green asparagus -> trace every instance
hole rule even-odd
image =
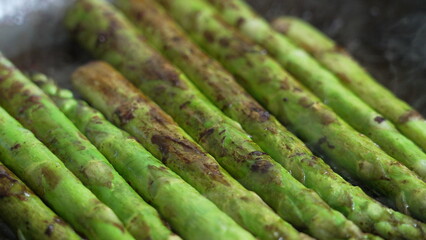
[[[206,51],[220,60],[229,71],[236,75],[239,81],[255,98],[266,106],[275,115],[306,141],[317,146],[320,151],[327,154],[331,161],[341,172],[345,172],[355,179],[360,180],[376,192],[385,196],[396,204],[399,210],[423,220],[426,218],[426,183],[419,179],[414,173],[386,154],[368,138],[354,130],[290,75],[275,61],[267,55],[266,51],[254,44],[235,32],[230,26],[225,24],[210,6],[201,1],[191,0],[157,0],[167,8],[169,12]]]
[[[416,144],[399,132],[393,124],[374,110],[343,85],[342,85],[337,77],[321,66],[316,60],[303,50],[294,45],[283,35],[273,30],[267,22],[255,14],[243,0],[206,0],[214,4],[228,23],[234,25],[252,40],[261,45],[288,71],[306,86],[326,104],[332,108],[339,116],[357,130],[371,138],[376,143],[388,154],[405,165],[410,169],[414,171],[424,180],[426,180],[426,153],[421,150]]]
[[[186,239],[236,239],[246,237],[247,233],[241,234],[244,230],[225,214],[218,209],[215,205],[200,194],[192,187],[148,152],[133,138],[127,133],[119,129],[105,119],[101,113],[90,107],[84,102],[75,100],[69,91],[58,88],[53,82],[42,75],[38,75],[34,79],[37,83],[51,98],[57,105],[109,160],[120,173],[147,201],[151,202],[181,235]]]
[[[81,68],[73,75],[73,81],[79,91],[93,105],[102,111],[110,119],[128,131],[140,141],[150,152],[173,170],[205,196],[215,203],[222,210],[247,229],[263,239],[275,239],[281,237],[286,237],[290,239],[300,239],[297,232],[289,225],[281,219],[255,194],[245,189],[237,182],[206,152],[191,139],[175,122],[156,105],[148,99],[110,66],[102,62],[97,62]]]
[[[113,210],[122,221],[127,230],[137,239],[167,239],[173,234],[163,223],[155,209],[146,203],[114,169],[105,158],[55,105],[38,87],[18,71],[4,58],[0,58],[0,72],[6,71],[3,79],[0,83],[0,103],[6,110],[26,127],[34,132],[36,136],[62,160],[65,164],[96,196]]]
[[[353,59],[350,56],[347,52],[338,46],[335,42],[307,23],[299,19],[288,17],[283,17],[274,21],[272,25],[277,31],[286,35],[290,40],[310,53],[324,66],[338,76],[341,82],[384,116],[392,121],[400,131],[410,138],[416,143],[426,152],[426,121],[419,113],[406,103],[399,99],[391,92],[381,85]]]
[[[41,201],[20,179],[5,166],[1,163],[0,159],[0,208],[1,218],[7,222],[9,226],[13,228],[15,233],[19,232],[21,234],[27,239],[46,239],[65,240],[80,239],[80,237],[73,231],[71,227],[60,218]]]
[[[0,160],[21,179],[56,212],[68,222],[79,232],[89,239],[133,239],[116,216],[113,211],[97,199],[64,165],[56,156],[52,153],[28,130],[24,128],[3,109],[0,106],[0,151]],[[16,70],[11,67],[6,68],[2,67],[0,73],[0,82],[5,81],[7,75],[16,75]],[[39,103],[40,99],[31,98]]]
[[[287,169],[297,179],[308,187],[313,189],[332,207],[340,211],[365,231],[376,233],[388,239],[419,239],[426,238],[426,226],[418,221],[385,207],[368,196],[359,188],[351,185],[331,170],[331,168],[320,159],[314,156],[306,146],[283,126],[239,86],[234,79],[220,64],[203,53],[164,12],[159,5],[150,0],[120,0],[115,2],[120,9],[142,30],[147,39],[153,45],[185,72],[185,73],[207,96],[219,108],[230,117],[241,123],[243,127],[264,150]]]
[[[307,231],[314,236],[323,239],[361,238],[362,234],[358,227],[348,220],[340,213],[332,209],[314,192],[306,188],[292,177],[283,167],[275,162],[256,145],[237,123],[228,118],[210,103],[189,81],[181,72],[172,66],[156,52],[151,49],[145,42],[139,40],[134,30],[124,22],[122,23],[111,17],[108,25],[114,25],[115,30],[111,31],[107,42],[94,48],[89,48],[96,56],[106,60],[118,67],[127,76],[142,90],[158,104],[180,124],[192,138],[197,140],[209,153],[213,155],[224,168],[245,187],[257,193],[261,197],[286,220],[298,227]],[[129,68],[119,63],[130,61],[141,68]],[[110,52],[122,56],[122,60],[107,58]],[[94,37],[103,29],[98,27],[95,31],[91,31]],[[129,57],[128,51],[136,52]],[[121,33],[126,31],[130,33],[125,36]],[[132,47],[126,48],[130,42]]]

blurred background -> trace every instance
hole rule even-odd
[[[270,20],[281,15],[291,15],[300,17],[308,21],[330,36],[346,49],[383,84],[426,116],[426,0],[420,0],[272,0],[247,0],[251,5],[260,13]],[[71,72],[78,66],[90,60],[90,56],[72,42],[63,26],[61,21],[64,13],[73,0],[0,0],[0,51],[14,61],[16,65],[26,71],[40,71],[49,75],[60,81],[62,86],[70,88],[68,79]],[[0,240],[13,238],[10,233],[2,229],[0,221]]]

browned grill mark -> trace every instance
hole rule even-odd
[[[289,158],[298,157],[306,155],[306,153],[296,152],[298,153],[291,154],[289,157],[288,155]],[[321,142],[322,140],[321,138],[319,142],[323,143]]]
[[[347,53],[345,49],[345,48],[342,47],[338,45],[334,45],[334,48],[331,50],[333,51],[340,54],[346,54],[347,56]]]
[[[252,151],[254,152],[250,152],[249,155],[259,156],[266,155],[266,153],[259,151]]]
[[[287,78],[286,78],[280,81],[280,89],[285,90],[289,90],[290,88],[290,84]]]
[[[345,74],[343,73],[339,73],[337,74],[338,76],[344,83],[348,84],[352,83],[351,79]]]
[[[236,22],[235,26],[237,27],[235,28],[239,28],[244,24],[245,20],[243,17],[239,17]]]
[[[275,21],[273,24],[274,28],[279,32],[283,33],[284,34],[288,33],[288,32],[290,29],[292,24],[290,22],[284,21]]]
[[[374,121],[380,124],[381,123],[386,120],[386,119],[381,116],[376,116],[374,119]]]
[[[328,125],[333,123],[337,121],[336,117],[332,114],[328,112],[325,112],[321,114],[321,122],[322,124],[327,126]]]
[[[122,104],[124,105],[120,105],[114,112],[114,113],[118,118],[120,122],[121,125],[125,125],[126,124],[130,121],[135,118],[134,113],[133,115],[134,110],[135,110],[131,104]]]
[[[47,167],[45,167],[41,169],[42,176],[47,180],[47,182],[52,189],[53,189],[57,186],[61,179],[61,177],[56,174],[53,170]]]
[[[103,124],[103,119],[99,116],[95,115],[97,116],[93,116],[91,119],[91,122],[95,124]]]
[[[73,143],[76,149],[80,151],[82,151],[86,149],[86,147],[83,141],[82,143],[80,140],[75,140],[77,141],[73,141]]]
[[[248,107],[250,111],[249,113],[251,118],[257,120],[255,121],[263,122],[268,121],[270,118],[270,113],[264,109],[259,105],[255,102],[250,102],[249,104],[253,106],[246,106]]]
[[[159,146],[161,152],[165,155],[168,153],[170,148],[174,148],[173,144],[175,144],[182,147],[185,151],[192,152],[195,154],[199,154],[205,157],[205,153],[194,144],[185,139],[180,140],[171,136],[159,135],[153,135],[151,139],[151,142],[156,145]]]
[[[0,180],[3,179],[8,179],[6,180],[10,183],[14,183],[18,182],[18,180],[14,178],[9,174],[11,173],[4,168],[5,167],[0,166]]]
[[[264,160],[260,158],[257,158],[254,164],[251,166],[251,170],[254,172],[263,173],[267,173],[273,166],[273,164],[269,161]]]
[[[399,120],[398,118],[399,123],[403,124],[408,122],[409,121],[417,119],[422,119],[422,116],[417,111],[413,110],[409,110],[401,116],[400,115]]]
[[[67,223],[57,216],[55,216],[53,220],[54,222],[54,223],[65,226],[66,224],[67,226]]]
[[[185,139],[180,140],[171,136],[158,135],[154,135],[151,139],[152,143],[158,146],[161,153],[163,162],[167,161],[169,154],[173,153],[178,159],[180,161],[186,164],[191,164],[194,162],[198,162],[203,161],[203,167],[204,175],[209,177],[218,182],[225,185],[230,185],[221,171],[219,165],[212,159],[207,155],[195,144]],[[177,149],[176,145],[181,147],[183,150]]]
[[[162,80],[169,83],[174,87],[178,87],[184,89],[186,88],[186,84],[182,80],[179,72],[164,59],[158,54],[154,52],[149,53],[152,55],[142,66],[142,72],[143,78],[150,80]]]
[[[49,224],[44,232],[44,234],[45,234],[50,237],[53,233],[54,229],[54,225],[50,224]]]
[[[0,75],[0,83],[1,83],[7,79],[12,75],[13,69],[5,68],[0,68],[0,72],[1,70],[2,72]]]
[[[152,107],[149,112],[151,119],[156,122],[162,125],[172,124],[172,121],[165,113],[158,109],[154,107]]]
[[[299,103],[302,107],[307,108],[309,108],[314,105],[314,102],[310,100],[310,99],[306,97],[303,97],[299,99]]]
[[[112,225],[119,229],[120,231],[124,233],[126,231],[123,225],[122,224],[113,222]]]
[[[14,81],[6,92],[7,98],[13,98],[16,94],[21,93],[23,88],[24,88],[24,84],[18,81]]]
[[[215,129],[214,128],[210,128],[202,132],[199,136],[199,138],[200,140],[209,136],[214,133]]]
[[[85,135],[83,135],[80,131],[76,132],[78,133],[78,137],[84,141],[88,141],[88,140]]]
[[[17,143],[19,144],[16,144],[9,149],[13,151],[14,150],[15,150],[19,149],[21,146],[21,144]]]
[[[25,100],[21,107],[19,108],[18,113],[20,115],[26,112],[27,110],[35,105],[39,105],[37,107],[32,110],[34,111],[38,109],[43,108],[43,104],[41,104],[40,100],[42,99],[41,96],[36,95],[32,95],[25,99]],[[26,92],[25,90],[24,92]]]
[[[215,40],[214,34],[212,32],[208,31],[204,31],[203,34],[204,38],[210,43],[213,43]]]
[[[293,92],[303,92],[303,90],[302,89],[298,87],[294,87],[293,90]]]

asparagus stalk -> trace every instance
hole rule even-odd
[[[406,103],[398,98],[391,92],[381,85],[353,59],[352,59],[348,53],[337,45],[334,41],[323,34],[308,23],[302,20],[290,17],[283,17],[275,20],[272,24],[275,30],[286,35],[291,41],[311,54],[325,67],[339,77],[341,83],[342,83],[384,116],[392,121],[398,129],[421,147],[426,152],[426,121],[419,113]]]
[[[164,225],[156,210],[145,202],[115,170],[105,158],[55,105],[39,88],[16,69],[4,58],[0,58],[0,71],[4,72],[0,87],[0,103],[6,110],[26,127],[34,132],[36,136],[62,160],[65,164],[96,196],[113,210],[122,221],[127,230],[137,239],[168,239],[173,233]]]
[[[338,167],[339,171],[344,171],[353,178],[362,181],[373,190],[385,196],[395,203],[399,210],[423,220],[426,220],[426,184],[407,168],[386,154],[369,139],[353,129],[342,120],[316,97],[280,67],[278,63],[268,56],[264,50],[238,34],[225,24],[210,6],[201,1],[191,0],[184,3],[180,0],[159,0],[182,26],[186,29],[192,38],[205,48],[211,55],[219,59],[229,71],[236,75],[240,83],[256,98],[284,123],[288,125],[305,140],[318,147],[321,152],[327,154],[333,164]]]
[[[90,103],[102,111],[109,118],[135,136],[150,152],[197,189],[201,193],[211,200],[221,209],[261,239],[273,239],[283,237],[291,239],[304,239],[308,237],[301,236],[289,225],[272,212],[270,208],[255,194],[246,190],[240,185],[207,153],[190,138],[175,122],[156,105],[148,99],[128,82],[110,66],[101,62],[97,62],[81,68],[73,75],[73,81],[83,96],[89,99]]]
[[[8,223],[9,226],[13,228],[15,233],[19,232],[27,239],[55,239],[59,240],[72,239],[81,239],[69,225],[60,218],[39,199],[19,178],[0,162],[0,208],[1,218]]]
[[[206,0],[212,3],[223,16],[228,23],[236,27],[251,39],[265,48],[281,65],[306,86],[324,102],[332,108],[337,114],[358,131],[366,135],[378,144],[385,152],[405,165],[410,169],[414,171],[424,180],[426,180],[426,153],[421,150],[416,144],[399,132],[393,124],[365,103],[341,83],[338,78],[319,64],[316,60],[303,50],[294,45],[283,35],[273,30],[265,20],[255,14],[243,0]],[[339,61],[333,61],[334,66]],[[426,126],[426,122],[422,123]]]
[[[133,239],[124,228],[122,224],[111,209],[98,200],[64,165],[56,156],[52,153],[28,130],[24,128],[3,109],[0,106],[0,123],[2,127],[0,129],[0,160],[19,177],[60,215],[76,229],[90,239]],[[0,80],[5,82],[5,77],[9,74],[16,76],[15,69],[2,67]]]
[[[151,202],[181,235],[186,239],[243,239],[249,235],[229,217],[182,179],[152,155],[127,133],[119,129],[105,119],[101,113],[90,107],[85,102],[75,100],[69,91],[58,88],[53,82],[42,75],[38,75],[34,79],[37,83],[51,98],[57,105],[109,160],[120,173],[147,201]]]
[[[257,193],[286,220],[300,228],[305,228],[316,237],[326,239],[337,239],[349,237],[361,238],[361,231],[351,222],[345,219],[343,215],[327,206],[315,192],[307,189],[297,181],[280,165],[275,162],[256,145],[237,123],[229,119],[207,101],[202,95],[188,80],[184,75],[172,66],[146,44],[138,40],[137,35],[126,35],[126,41],[122,41],[123,36],[120,31],[134,32],[131,27],[127,27],[111,17],[112,21],[102,26],[108,26],[114,22],[115,31],[109,35],[108,42],[103,47],[91,49],[95,52],[99,49],[109,49],[106,51],[117,53],[123,57],[124,61],[128,61],[126,52],[121,50],[131,42],[134,49],[126,49],[126,51],[138,51],[139,55],[133,53],[133,64],[141,66],[140,70],[124,67],[119,68],[123,73],[131,77],[134,82],[163,108],[195,139],[218,160],[221,165],[230,172],[232,176],[242,183],[247,188]],[[105,57],[105,54],[97,54],[101,58],[109,60],[113,64],[120,66],[116,60]],[[114,87],[126,89],[117,82]],[[100,71],[107,72],[106,68],[92,72]],[[98,33],[92,30],[93,34]],[[144,81],[139,81],[142,77]],[[112,16],[111,12],[108,16]]]
[[[282,125],[237,84],[235,79],[216,61],[210,58],[197,47],[170,18],[158,4],[149,0],[120,0],[115,2],[120,9],[133,21],[144,34],[147,40],[166,56],[190,78],[216,106],[233,119],[241,123],[245,131],[251,135],[256,143],[278,162],[284,166],[292,175],[306,186],[314,190],[332,207],[338,210],[355,223],[364,231],[378,234],[387,239],[420,239],[426,237],[426,226],[418,221],[385,207],[371,198],[359,188],[351,185],[338,175],[321,159],[314,156],[306,146]]]

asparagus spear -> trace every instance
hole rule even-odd
[[[9,226],[13,228],[15,232],[19,232],[27,239],[53,239],[57,240],[64,239],[80,239],[78,235],[73,231],[71,227],[60,218],[41,201],[19,178],[0,162],[0,208],[1,218],[7,222]]]
[[[130,233],[139,239],[168,239],[173,233],[164,225],[156,210],[145,202],[114,169],[105,158],[55,105],[39,88],[23,75],[6,59],[0,57],[0,72],[5,72],[0,83],[0,103],[6,110],[26,127],[33,131],[36,136],[62,160],[65,164],[97,197],[112,209],[122,221]]]
[[[342,85],[337,77],[321,66],[316,60],[303,50],[294,45],[283,35],[273,30],[265,20],[255,14],[243,0],[206,0],[212,3],[223,16],[228,23],[235,26],[252,40],[261,45],[286,69],[320,98],[325,103],[331,107],[337,114],[358,131],[366,135],[378,144],[385,152],[405,165],[410,169],[414,171],[424,180],[426,180],[426,153],[421,150],[416,144],[399,132],[393,124],[369,106],[343,85]],[[333,61],[334,66],[339,61]]]
[[[348,53],[337,45],[334,41],[323,34],[308,23],[296,18],[287,17],[283,17],[275,20],[272,24],[276,31],[283,33],[294,43],[303,48],[315,57],[321,64],[340,78],[340,82],[350,89],[371,106],[394,123],[399,130],[414,141],[426,152],[426,121],[419,113],[406,103],[399,99],[388,90],[380,84],[353,59],[352,59]]]
[[[368,196],[359,188],[351,185],[334,172],[323,160],[314,156],[306,146],[282,125],[238,85],[232,75],[227,72],[218,62],[210,58],[197,47],[170,18],[158,4],[149,0],[120,0],[115,2],[120,9],[142,30],[146,39],[166,56],[188,76],[206,95],[219,108],[231,118],[241,123],[243,127],[264,150],[278,162],[284,166],[293,176],[305,185],[314,190],[332,207],[340,211],[349,219],[361,227],[363,231],[376,233],[388,239],[417,239],[426,238],[426,226],[409,217],[385,207]]]
[[[305,140],[318,147],[321,152],[327,154],[334,165],[338,167],[339,171],[344,171],[353,178],[362,181],[373,190],[387,197],[397,205],[398,209],[417,218],[426,220],[426,183],[419,179],[414,173],[386,154],[369,139],[353,129],[342,120],[316,97],[280,67],[278,63],[268,56],[264,50],[233,31],[229,26],[225,24],[209,5],[205,4],[201,1],[191,0],[184,3],[180,0],[159,0],[182,26],[186,29],[192,38],[205,48],[211,55],[219,59],[229,71],[236,75],[240,83],[256,98],[284,123],[288,125]]]
[[[37,83],[51,98],[57,105],[109,160],[120,173],[144,198],[151,202],[182,236],[186,239],[244,239],[249,235],[229,217],[218,209],[215,205],[200,194],[192,187],[147,151],[133,138],[127,133],[119,129],[105,119],[101,113],[90,107],[85,102],[75,100],[69,91],[58,88],[53,82],[41,74],[33,78]]]
[[[64,165],[61,161],[40,142],[35,137],[30,131],[24,128],[3,109],[0,107],[0,150],[0,160],[21,179],[45,201],[61,216],[67,221],[79,232],[80,232],[90,239],[133,239],[124,228],[122,224],[111,209],[98,200]],[[14,75],[15,69],[2,67],[1,72],[0,82],[4,82],[8,74]],[[33,98],[36,102],[40,99]]]
[[[131,133],[152,153],[209,199],[243,226],[253,232],[262,239],[273,239],[284,237],[291,239],[307,239],[300,235],[289,225],[272,212],[270,208],[255,194],[246,190],[240,185],[207,153],[200,147],[166,114],[156,105],[143,95],[112,68],[107,64],[99,62],[80,68],[73,76],[73,81],[84,97],[88,98],[91,103],[103,112],[111,119]]]
[[[123,36],[120,32],[136,33],[131,28],[111,17],[110,22],[102,26],[114,25],[116,31],[111,31],[108,38],[108,42],[101,47],[92,49],[95,53],[98,49],[109,49],[105,52],[115,52],[122,56],[124,61],[128,61],[126,51],[135,51],[139,54],[133,54],[132,63],[141,66],[140,71],[133,68],[121,67],[121,71],[128,76],[134,76],[131,80],[136,84],[162,107],[195,139],[207,150],[239,181],[246,187],[257,193],[286,220],[300,228],[305,228],[313,235],[319,238],[328,239],[332,238],[336,239],[349,237],[360,238],[362,233],[353,223],[345,219],[343,215],[327,206],[316,193],[307,189],[297,181],[280,165],[275,162],[258,147],[240,127],[237,123],[229,119],[207,101],[201,94],[188,80],[184,75],[172,66],[146,44],[138,40],[137,35],[126,34],[126,40],[122,41]],[[119,66],[118,62],[110,59],[103,53],[97,55]],[[107,69],[93,67],[93,72],[102,71],[107,73]],[[97,31],[102,31],[102,27],[91,31],[96,37]],[[128,46],[130,41],[133,49],[122,50]],[[114,87],[126,89],[117,82]],[[91,66],[85,70],[90,72]],[[112,16],[111,10],[107,16]],[[161,76],[156,74],[161,72]],[[142,77],[144,81],[139,81]]]

